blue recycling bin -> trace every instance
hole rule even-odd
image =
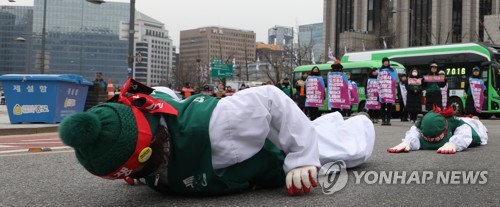
[[[25,122],[36,123],[59,123],[63,118],[76,112],[82,112],[84,109],[88,88],[92,83],[84,79],[82,76],[69,74],[59,75],[27,74],[9,74],[0,76],[0,79],[5,95],[6,104],[11,124],[16,124]]]

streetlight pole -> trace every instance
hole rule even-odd
[[[40,73],[43,74],[45,73],[45,58],[46,60],[45,54],[46,36],[46,22],[47,4],[47,0],[44,0],[43,19],[42,33],[41,40],[41,62],[40,67],[41,65]]]
[[[134,44],[135,24],[135,0],[130,0],[130,11],[129,30],[129,55],[128,62],[129,72],[130,70],[129,78],[134,78]]]
[[[293,67],[294,53],[294,29],[295,28],[291,27],[292,33],[291,48],[291,53],[290,70],[289,72],[293,71]],[[299,45],[299,52],[300,50],[300,43]]]
[[[130,0],[130,5],[129,32],[128,30],[129,34],[128,42],[129,40],[128,47],[128,75],[129,79],[134,77],[134,55],[135,57],[134,50],[135,46],[134,45],[135,24],[135,0]],[[85,0],[88,2],[99,5],[106,2],[105,0]]]

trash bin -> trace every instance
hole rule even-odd
[[[24,74],[9,74],[0,76],[5,95],[7,108],[11,124],[16,124],[25,122],[38,123],[58,123],[65,117],[76,112],[83,112],[85,101],[88,90],[88,86],[93,84],[81,76],[68,74],[60,75]]]

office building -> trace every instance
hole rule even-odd
[[[294,31],[293,27],[280,26],[276,26],[268,29],[268,44],[272,44],[281,46],[282,48],[286,46],[286,47],[290,48],[292,45],[294,37]]]
[[[28,49],[28,45],[32,45],[32,38],[26,37],[26,35],[31,35],[33,26],[33,7],[21,6],[0,6],[0,74],[6,74],[10,73],[21,74],[31,72],[30,59],[31,50]]]
[[[134,76],[136,80],[151,86],[163,85],[165,86],[173,81],[173,49],[172,41],[169,37],[168,32],[164,27],[164,24],[144,14],[137,12],[135,29],[138,30],[138,37],[136,41],[136,52]]]
[[[211,59],[221,59],[226,63],[232,63],[236,67],[241,67],[247,64],[255,61],[255,33],[251,31],[214,26],[209,26],[195,29],[181,31],[180,36],[180,51],[178,75],[177,79],[181,84],[184,82],[191,82],[195,85],[210,82],[207,76]]]
[[[325,58],[323,51],[324,46],[323,45],[323,23],[315,23],[317,24],[300,25],[298,35],[298,44],[301,48],[301,52],[306,53],[306,60],[312,60],[314,57],[314,62],[319,63],[317,62],[322,62]]]
[[[487,32],[487,30],[497,31],[498,27],[486,28],[485,16],[499,14],[499,2],[494,0],[324,0],[324,53],[328,52],[328,46],[332,47],[337,54],[352,51],[370,50],[388,48],[401,48],[417,46],[446,44],[482,41],[489,38],[495,32]]]

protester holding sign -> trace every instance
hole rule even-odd
[[[391,125],[390,120],[392,116],[392,106],[395,102],[396,96],[395,91],[396,93],[396,75],[394,70],[390,66],[390,60],[385,56],[382,61],[383,64],[378,75],[377,80],[379,88],[379,95],[380,101],[382,105],[381,106],[382,125]]]
[[[345,73],[348,80],[349,97],[350,97],[351,106],[350,108],[346,110],[346,116],[350,116],[352,113],[352,106],[354,105],[358,105],[359,100],[358,89],[357,83],[351,80],[351,73],[349,72],[347,72]]]
[[[225,87],[221,82],[221,85],[220,83],[214,91],[214,97],[218,98],[222,98],[226,96],[225,93]]]
[[[407,93],[406,109],[409,114],[411,123],[415,123],[417,119],[417,115],[422,112],[422,98],[423,94],[422,77],[418,68],[414,67],[409,74],[407,89],[408,95]]]
[[[472,75],[469,79],[468,84],[466,84],[467,97],[466,101],[465,114],[468,115],[477,115],[481,112],[483,103],[484,101],[484,92],[485,88],[484,81],[481,79],[480,74],[480,68],[476,66],[473,69]]]
[[[183,98],[184,99],[185,99],[195,94],[195,90],[192,87],[190,83],[191,82],[186,82],[184,88],[183,86],[181,90],[181,94]]]
[[[445,86],[444,77],[439,76],[438,71],[438,65],[435,63],[433,63],[429,66],[431,67],[430,71],[428,75],[424,76],[424,81],[423,85],[425,90],[426,90],[426,110],[429,111],[433,109],[433,105],[437,105],[436,106],[441,108],[442,106],[442,97],[440,88],[444,87]]]
[[[379,101],[378,92],[378,86],[377,79],[378,73],[376,68],[375,68],[370,71],[369,77],[367,81],[365,89],[366,99],[365,107],[368,111],[368,113],[373,124],[374,123],[378,123],[378,120],[380,116],[380,112],[381,104]]]
[[[215,91],[211,90],[209,85],[205,84],[203,87],[203,91],[202,89],[201,94],[207,95],[209,96],[213,96],[214,92]]]
[[[306,80],[306,106],[308,109],[310,120],[314,120],[320,116],[319,107],[324,107],[325,93],[325,85],[322,77],[321,76],[319,68],[316,66],[314,66],[310,73],[311,75]]]
[[[438,74],[442,77],[444,77],[444,85],[441,89],[440,87],[442,99],[442,104],[443,108],[446,108],[448,105],[449,88],[447,82],[445,74],[446,73],[442,70],[440,70]]]
[[[408,82],[406,74],[402,74],[400,77],[400,81],[397,88],[398,92],[399,93],[397,93],[400,106],[400,118],[401,122],[408,122],[408,113],[406,108],[407,102],[407,93],[408,95],[407,88]]]
[[[332,108],[332,111],[340,111],[343,109],[350,109],[351,104],[349,95],[348,82],[346,75],[342,71],[342,65],[339,63],[334,63],[332,66],[332,72],[328,73],[328,81],[329,107]]]

